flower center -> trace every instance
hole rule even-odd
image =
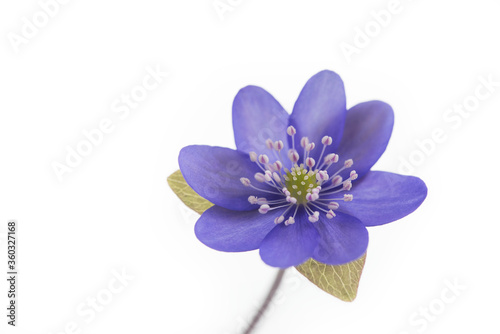
[[[296,167],[292,167],[290,171],[284,175],[285,183],[286,187],[292,195],[289,196],[296,198],[298,204],[303,204],[307,203],[306,195],[319,185],[316,179],[317,172],[312,171],[308,171],[307,169],[298,166]]]
[[[303,206],[308,216],[308,220],[313,223],[319,221],[320,211],[324,213],[328,219],[333,219],[335,215],[334,210],[338,209],[340,205],[337,201],[353,201],[353,196],[344,192],[351,190],[353,181],[357,179],[358,175],[354,170],[350,170],[349,177],[345,181],[339,174],[345,170],[350,169],[353,164],[353,159],[345,160],[343,166],[330,176],[329,171],[331,166],[339,161],[339,156],[334,153],[327,154],[321,164],[317,167],[315,159],[309,156],[311,151],[316,147],[315,143],[309,142],[308,137],[303,137],[300,142],[303,152],[302,160],[295,146],[294,138],[296,131],[293,126],[289,126],[286,133],[292,137],[292,147],[288,152],[288,157],[292,163],[291,169],[283,168],[282,153],[284,146],[282,141],[274,142],[270,139],[266,140],[266,146],[277,160],[271,164],[269,157],[265,154],[258,155],[254,152],[249,152],[250,160],[258,165],[262,171],[254,175],[255,180],[267,186],[257,187],[246,177],[239,178],[243,185],[253,188],[261,193],[272,194],[272,200],[265,197],[249,196],[248,201],[252,204],[259,205],[259,213],[264,214],[281,208],[282,213],[274,218],[274,223],[279,224],[284,222],[286,226],[294,223],[299,206]],[[322,139],[323,148],[318,160],[320,163],[327,147],[332,144],[332,138],[325,135]]]

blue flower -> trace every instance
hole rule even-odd
[[[307,82],[295,104],[291,115],[264,89],[254,86],[247,86],[239,91],[233,103],[233,126],[237,149],[196,145],[184,147],[179,154],[180,169],[187,183],[201,196],[213,203],[213,207],[204,212],[196,223],[195,232],[199,240],[213,249],[229,252],[240,252],[259,249],[262,260],[270,266],[284,268],[301,264],[311,258],[328,265],[340,265],[356,260],[366,252],[368,241],[367,227],[381,225],[403,218],[418,208],[428,194],[425,183],[416,177],[370,170],[385,150],[391,135],[394,121],[393,109],[382,101],[372,101],[361,103],[347,110],[343,82],[335,72],[323,71],[314,76]]]

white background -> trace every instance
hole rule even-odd
[[[499,331],[499,272],[498,163],[500,86],[459,124],[444,121],[446,110],[474,95],[480,76],[500,81],[500,50],[498,42],[500,2],[492,0],[464,1],[401,0],[399,12],[348,60],[341,49],[342,42],[353,45],[357,29],[374,28],[372,12],[386,9],[391,1],[295,1],[233,0],[232,10],[219,17],[211,0],[180,1],[74,0],[60,6],[59,11],[16,51],[8,37],[22,33],[25,16],[29,21],[42,9],[36,0],[1,2],[0,7],[0,158],[0,218],[3,234],[8,218],[20,221],[19,327],[7,329],[2,311],[1,333],[62,333],[73,321],[83,333],[239,333],[268,289],[276,270],[262,263],[256,251],[243,254],[220,253],[203,246],[192,232],[197,216],[186,209],[167,186],[166,177],[178,168],[177,158],[180,148],[193,143],[234,147],[231,124],[231,105],[237,90],[251,83],[268,89],[289,112],[307,78],[325,68],[338,72],[345,82],[348,106],[371,99],[382,99],[394,107],[396,119],[394,133],[387,150],[375,169],[399,172],[401,158],[418,157],[416,141],[431,138],[433,130],[441,127],[446,137],[411,173],[424,179],[430,191],[427,200],[413,215],[391,224],[369,229],[371,241],[356,302],[342,303],[296,275],[292,269],[285,278],[282,291],[256,333],[495,333]],[[68,146],[74,148],[86,137],[81,133],[95,128],[108,117],[115,126],[82,162],[59,181],[52,167],[53,161],[64,163]],[[113,102],[142,83],[148,67],[170,72],[161,84],[123,120],[112,109]],[[135,278],[90,321],[76,311],[89,297],[104,296],[114,271],[124,269]],[[440,305],[441,292],[447,288],[447,281],[456,281],[465,288],[424,326],[419,311]],[[2,310],[7,301],[4,278],[0,298]],[[417,315],[420,326],[409,320]]]

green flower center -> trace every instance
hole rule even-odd
[[[290,169],[284,177],[286,181],[286,187],[290,193],[290,197],[295,197],[297,200],[297,204],[305,204],[308,202],[306,198],[307,193],[311,192],[313,188],[319,186],[316,177],[317,173],[313,171],[309,171],[301,166],[297,166]]]

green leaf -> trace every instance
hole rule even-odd
[[[366,252],[362,257],[357,260],[343,265],[327,265],[311,259],[301,265],[296,267],[297,270],[314,284],[326,292],[344,301],[349,302],[353,301],[356,297],[360,279],[366,258]]]
[[[181,200],[187,206],[198,213],[201,214],[208,209],[213,206],[213,204],[200,196],[188,185],[179,169],[167,178],[167,181],[170,187],[174,192]]]

